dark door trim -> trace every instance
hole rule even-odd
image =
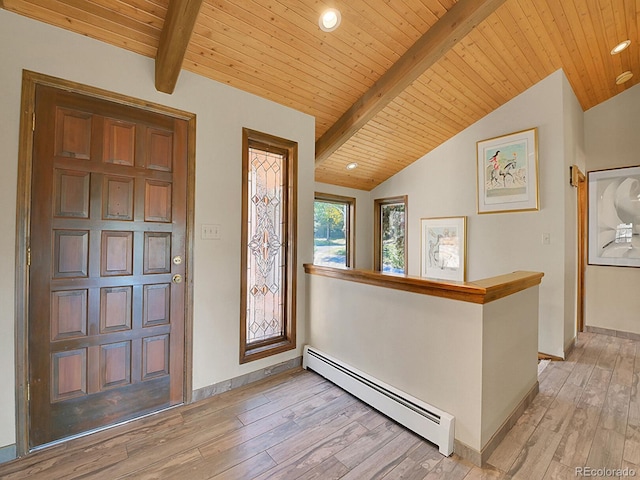
[[[15,303],[15,356],[16,446],[17,456],[23,456],[29,452],[28,427],[29,423],[28,360],[28,326],[29,258],[31,205],[31,185],[34,113],[36,85],[44,85],[72,92],[95,97],[188,121],[187,208],[185,262],[185,345],[183,398],[185,403],[191,403],[192,386],[193,314],[192,310],[193,296],[193,260],[192,256],[194,236],[195,146],[196,122],[195,114],[148,102],[131,97],[41,74],[23,70],[18,165],[18,175],[16,217],[16,236]]]

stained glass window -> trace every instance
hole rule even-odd
[[[249,213],[248,217],[249,231],[247,250],[248,285],[247,298],[247,342],[250,343],[281,336],[284,332],[283,317],[284,303],[282,286],[284,277],[285,216],[283,199],[284,185],[283,167],[285,167],[286,157],[279,153],[272,153],[249,147],[250,170],[248,176]]]
[[[296,205],[297,145],[289,141],[245,129],[243,133],[243,194],[241,323],[240,359],[242,363],[295,348],[296,246]]]

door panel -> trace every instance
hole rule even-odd
[[[185,258],[187,155],[187,121],[45,86],[36,87],[36,126],[34,137],[31,218],[31,257],[29,299],[29,378],[31,399],[29,405],[29,445],[34,447],[83,432],[117,423],[184,401],[184,283],[171,281],[174,275],[184,275],[186,261],[172,262],[173,257]]]
[[[134,178],[108,176],[104,176],[103,195],[103,220],[133,220],[134,183],[136,182]]]
[[[136,125],[134,124],[109,118],[104,119],[104,139],[103,162],[109,163],[133,166],[134,162],[135,149]]]
[[[88,113],[73,111],[62,108],[56,108],[56,122],[55,137],[56,141],[55,156],[63,156],[81,159],[90,159],[92,122],[92,115]]]
[[[89,218],[89,200],[90,174],[87,172],[83,172],[55,169],[54,174],[54,184],[55,192],[54,202],[55,208],[54,217],[62,217]]]

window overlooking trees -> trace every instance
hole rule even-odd
[[[375,223],[374,240],[374,269],[389,273],[406,273],[407,256],[406,239],[407,196],[374,200],[374,219]]]
[[[314,207],[314,264],[319,265],[337,267],[354,267],[354,241],[355,199],[336,195],[316,193]]]

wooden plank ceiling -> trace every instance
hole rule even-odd
[[[156,59],[158,84],[171,91],[179,72],[170,73],[171,64],[184,53],[182,68],[315,116],[316,122],[316,181],[369,190],[558,69],[563,69],[584,111],[640,82],[640,0],[375,0],[182,0],[169,9],[169,0],[0,0],[0,7]],[[328,34],[318,28],[319,13],[329,6],[340,9],[343,21],[337,30]],[[363,99],[385,97],[361,122]],[[609,53],[617,42],[631,40],[630,47],[616,56]],[[615,77],[628,69],[635,74],[628,82],[616,86]],[[455,5],[466,17],[451,20],[453,14],[446,15]],[[473,3],[484,6],[486,12],[467,12]],[[357,162],[358,168],[347,171],[346,164]],[[455,41],[441,39],[450,32]],[[193,33],[187,36],[194,20]]]

